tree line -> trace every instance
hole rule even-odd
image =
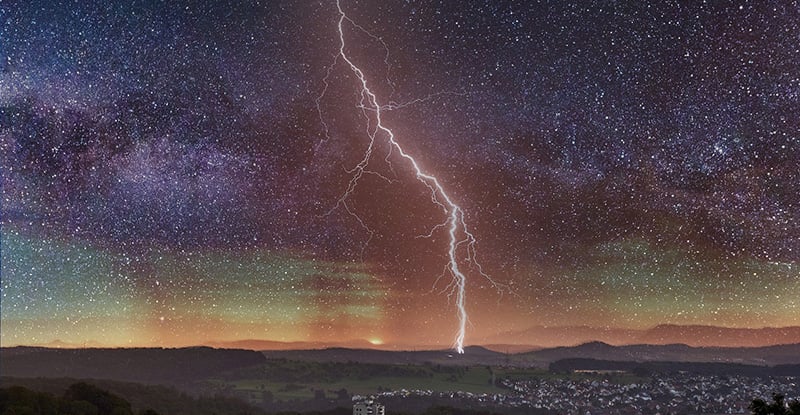
[[[48,393],[33,391],[21,386],[13,386],[8,388],[0,389],[0,415],[59,415],[63,414],[74,415],[134,415],[131,405],[125,399],[87,383],[80,382],[72,385],[66,390],[63,396],[57,397]],[[159,415],[151,409],[141,411],[139,415]]]
[[[769,403],[759,397],[753,400],[749,407],[753,415],[800,415],[800,401],[796,400],[793,400],[788,403],[786,403],[784,395],[775,393],[777,394],[773,394],[773,401]]]

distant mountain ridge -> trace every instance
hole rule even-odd
[[[542,347],[553,347],[577,345],[595,341],[616,345],[649,344],[657,345],[680,344],[697,347],[762,347],[775,345],[800,343],[800,326],[752,328],[733,328],[705,325],[685,325],[663,324],[647,329],[629,329],[583,326],[535,326],[524,330],[507,332],[478,340],[480,344],[501,343],[520,345],[536,345]]]
[[[655,345],[683,344],[694,347],[763,347],[775,345],[800,343],[800,326],[749,328],[734,328],[705,325],[687,325],[663,324],[647,329],[628,329],[608,327],[574,326],[534,326],[524,330],[506,332],[472,340],[472,343],[497,352],[508,354],[522,353],[547,348],[573,346],[594,342],[600,342],[615,346],[648,344]],[[265,339],[242,339],[230,341],[206,341],[203,345],[221,349],[272,350],[304,350],[338,348],[402,351],[444,349],[436,345],[375,344],[363,339],[353,339],[331,342],[291,341],[280,341]],[[72,349],[109,347],[93,340],[81,344],[54,340],[48,343],[28,345],[34,347]]]
[[[681,343],[693,346],[747,347],[758,347],[775,345],[800,343],[800,326],[749,328],[733,328],[703,325],[673,325],[665,324],[646,330],[638,340],[639,343],[650,344],[662,344]]]
[[[685,325],[663,324],[647,329],[628,329],[604,327],[576,326],[535,326],[525,330],[502,333],[494,336],[477,339],[474,343],[497,352],[514,354],[547,348],[579,345],[596,341],[618,346],[651,344],[656,345],[682,344],[694,347],[763,347],[777,345],[800,343],[800,326],[752,328],[733,328],[705,325]],[[213,347],[240,348],[255,350],[297,350],[339,348],[386,350],[410,350],[411,347],[372,344],[364,340],[351,340],[332,343],[316,342],[284,342],[265,340],[242,340],[229,342],[208,342]],[[414,350],[436,350],[437,346],[415,346]]]
[[[252,350],[302,350],[323,349],[339,347],[343,347],[355,349],[368,349],[385,350],[380,345],[376,345],[365,340],[352,340],[333,343],[327,342],[292,341],[288,342],[268,340],[250,339],[242,339],[244,340],[226,341],[210,341],[206,343],[209,346],[220,348],[245,349]]]

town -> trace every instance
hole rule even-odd
[[[623,384],[611,382],[602,376],[596,378],[519,380],[501,379],[499,384],[508,389],[508,393],[494,394],[477,394],[466,392],[435,392],[428,390],[410,390],[386,391],[375,395],[377,399],[430,397],[450,400],[454,403],[476,407],[540,409],[549,413],[572,414],[622,414],[645,413],[678,414],[729,414],[750,413],[748,407],[754,398],[770,399],[773,393],[784,394],[787,401],[800,399],[800,376],[760,378],[754,377],[675,373],[671,374],[653,374],[648,382]],[[366,399],[360,396],[353,396],[356,401]]]

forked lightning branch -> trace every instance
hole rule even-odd
[[[446,274],[452,278],[448,288],[448,297],[454,300],[458,321],[458,325],[453,345],[458,353],[463,353],[468,316],[466,308],[466,286],[467,276],[461,268],[459,264],[469,264],[477,273],[497,286],[483,271],[476,257],[476,239],[467,226],[463,210],[455,203],[437,178],[424,170],[410,154],[406,152],[393,132],[383,124],[383,111],[391,109],[390,105],[381,104],[375,93],[370,89],[367,77],[362,69],[353,62],[346,52],[346,41],[345,28],[362,32],[378,42],[382,43],[379,37],[373,35],[348,17],[337,0],[339,48],[324,80],[325,87],[317,101],[321,119],[327,133],[328,128],[319,105],[329,86],[328,82],[331,72],[340,64],[351,71],[357,81],[355,87],[361,98],[358,107],[368,119],[370,124],[367,130],[368,145],[359,163],[349,171],[352,176],[333,209],[342,209],[355,219],[372,237],[373,232],[368,225],[356,212],[351,205],[350,198],[364,175],[375,173],[366,169],[380,140],[384,140],[388,144],[389,152],[395,151],[405,160],[417,179],[429,192],[431,203],[442,209],[443,221],[435,225],[427,236],[431,236],[436,232],[446,232],[448,238]],[[383,156],[388,161],[388,154]]]

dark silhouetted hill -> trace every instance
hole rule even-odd
[[[33,413],[43,409],[42,402],[54,402],[57,406],[65,401],[82,400],[92,404],[99,413],[110,404],[112,414],[115,406],[122,409],[117,415],[131,412],[143,415],[148,408],[158,414],[171,415],[187,414],[202,415],[221,415],[264,414],[263,410],[233,398],[220,396],[208,397],[193,397],[169,387],[105,380],[86,382],[65,378],[14,378],[2,377],[0,381],[0,391],[6,391],[7,406],[30,406],[31,398],[39,400],[39,404],[32,405]],[[70,411],[58,412],[77,414],[69,404],[63,409]],[[10,413],[5,411],[0,403],[0,413]],[[88,407],[90,414],[95,412]],[[17,396],[11,397],[9,391]],[[0,402],[4,399],[0,395]]]
[[[753,348],[693,347],[682,344],[660,345],[638,345],[616,346],[601,342],[590,342],[576,346],[542,349],[531,352],[514,354],[499,353],[482,347],[467,347],[464,355],[459,355],[449,350],[427,351],[390,351],[335,348],[316,350],[266,351],[261,352],[270,359],[279,359],[320,362],[352,362],[399,365],[406,364],[423,364],[427,363],[461,365],[506,365],[547,367],[549,363],[559,360],[573,358],[636,362],[712,362],[769,366],[800,363],[800,344],[772,346]]]
[[[465,354],[458,354],[451,350],[415,351],[392,351],[364,349],[331,348],[318,350],[298,350],[284,351],[280,350],[270,351],[266,350],[261,352],[269,359],[280,359],[322,362],[351,362],[385,364],[397,365],[402,364],[421,364],[428,363],[462,365],[500,364],[507,360],[507,355],[478,346],[470,346],[465,348]]]
[[[16,347],[0,349],[0,364],[3,376],[28,377],[65,377],[85,379],[108,379],[141,382],[164,383],[185,381],[208,377],[224,371],[260,364],[266,360],[259,352],[244,350],[215,349],[203,347],[171,349],[153,348],[109,349],[56,349]]]
[[[529,359],[544,362],[552,362],[563,359],[580,358],[604,360],[642,362],[653,361],[737,363],[755,365],[767,365],[796,364],[800,363],[800,344],[795,344],[748,348],[742,347],[694,347],[683,344],[657,345],[639,345],[615,346],[600,342],[590,342],[579,346],[545,349],[518,355],[522,359]]]
[[[0,389],[0,413],[5,414],[45,415],[64,414],[87,415],[134,415],[130,403],[124,399],[107,391],[83,382],[79,382],[69,386],[60,398],[47,393],[30,390],[21,386],[12,386]]]

